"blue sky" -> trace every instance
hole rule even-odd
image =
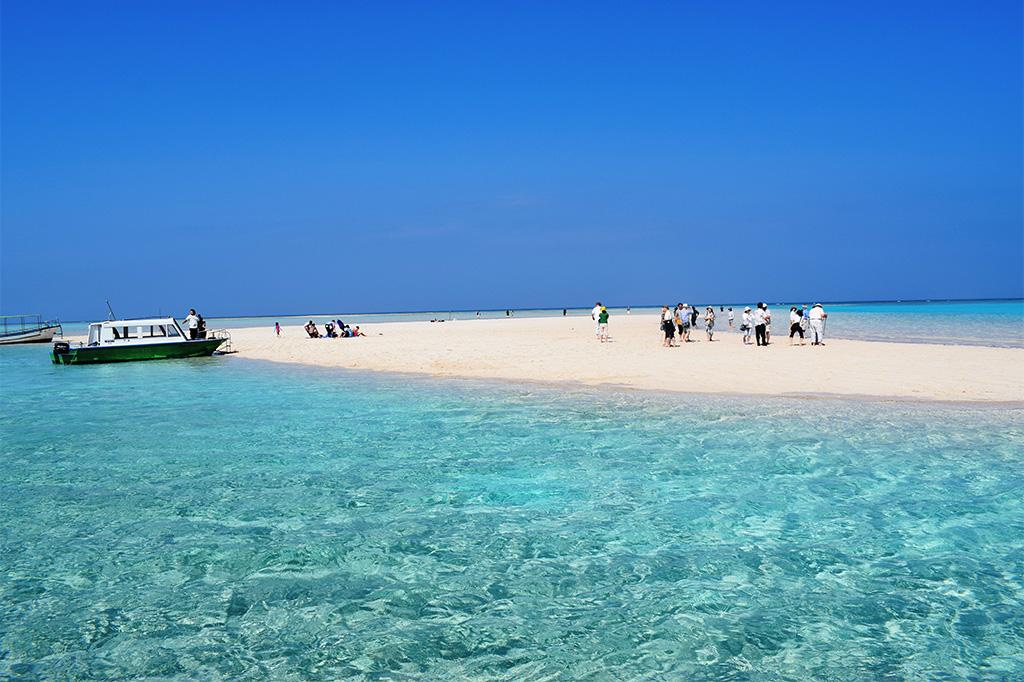
[[[824,300],[1022,296],[1024,273],[1021,4],[1017,2],[672,2],[668,3],[38,2],[7,0],[2,4],[2,229],[0,233],[0,309],[73,319],[104,317],[108,297],[122,316],[196,307],[208,315],[589,305],[596,297],[618,306],[675,301]]]

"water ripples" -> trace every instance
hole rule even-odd
[[[659,679],[1019,677],[1024,639],[1024,464],[1019,410],[827,402],[767,401],[530,390],[372,378],[341,372],[298,371],[223,360],[81,368],[36,366],[21,352],[0,354],[3,455],[0,496],[6,523],[0,548],[1,674],[13,678],[308,678]],[[83,402],[55,406],[46,395],[58,390]]]

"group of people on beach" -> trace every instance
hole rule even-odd
[[[807,306],[791,306],[789,314],[789,333],[790,345],[796,345],[796,336],[799,336],[799,345],[805,345],[805,334],[810,334],[812,345],[824,345],[824,331],[827,314],[820,303],[816,303],[808,310]],[[749,345],[752,333],[757,346],[766,346],[770,343],[771,329],[771,312],[765,303],[759,302],[753,313],[749,307],[745,308],[743,315],[743,323],[740,328],[744,332],[743,343]]]
[[[351,327],[343,322],[340,318],[336,320],[331,320],[324,324],[324,334],[320,333],[316,324],[312,319],[303,327],[310,338],[348,338],[353,337],[366,336],[366,334],[360,331],[360,326]],[[279,323],[275,323],[277,337],[281,335],[281,329]]]
[[[608,342],[608,326],[609,314],[606,307],[599,301],[597,301],[592,311],[592,318],[595,323],[595,334],[601,343]],[[566,312],[563,308],[563,317]]]
[[[713,343],[717,316],[713,306],[706,306],[703,311],[697,306],[691,306],[686,303],[679,303],[674,307],[662,305],[659,324],[663,334],[663,347],[678,347],[677,335],[680,343],[692,342],[691,334],[700,327],[701,320],[708,341]],[[820,303],[816,303],[808,310],[807,306],[791,306],[790,311],[790,345],[805,345],[805,335],[810,335],[811,345],[824,345],[824,332],[827,315]],[[751,337],[755,346],[768,346],[770,342],[772,314],[766,303],[758,302],[753,310],[748,306],[744,308],[739,328],[743,345],[751,345]],[[608,328],[609,314],[607,309],[599,300],[591,311],[596,338],[603,343],[608,341]],[[728,328],[732,332],[735,324],[735,314],[732,307],[720,306],[718,311],[726,317]]]
[[[663,347],[676,347],[675,339],[677,331],[682,342],[690,342],[692,330],[697,329],[702,319],[704,323],[704,328],[708,341],[713,341],[716,318],[714,307],[707,306],[702,314],[699,307],[683,303],[679,303],[673,308],[667,305],[662,306],[660,320],[661,328],[664,334]],[[731,330],[733,321],[733,315],[731,307],[728,312],[728,323]]]
[[[791,306],[789,316],[789,333],[790,345],[796,345],[796,336],[799,336],[799,345],[805,345],[805,333],[809,333],[812,341],[811,345],[824,345],[824,330],[827,314],[820,303],[815,303],[809,311],[807,306]],[[743,343],[749,346],[753,334],[755,346],[769,346],[771,334],[771,311],[765,303],[758,302],[754,311],[749,307],[744,308],[740,330],[743,334]]]

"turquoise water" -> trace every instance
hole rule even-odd
[[[826,330],[828,337],[866,340],[1013,347],[1024,347],[1024,300],[1002,300],[998,301],[974,301],[849,304],[827,304],[829,315]],[[435,319],[456,320],[471,320],[476,318],[475,311],[405,313],[309,315],[269,317],[210,318],[211,327],[232,329],[263,326],[273,328],[275,321],[285,325],[302,325],[311,318],[322,324],[329,319],[339,317],[347,323],[373,327],[384,323]],[[790,304],[769,302],[774,315],[773,334],[788,336],[788,313]],[[557,317],[562,315],[562,310],[515,310],[515,317]],[[86,323],[67,323],[64,328],[67,334],[83,335],[86,331]],[[505,318],[505,311],[481,311],[481,319]],[[658,314],[661,308],[632,307],[632,314]],[[756,300],[734,306],[737,328],[744,305],[755,306]],[[592,311],[588,309],[568,309],[568,315],[589,317]],[[625,308],[611,308],[612,317],[626,314]],[[725,329],[725,321],[723,317],[719,322],[719,332]],[[812,306],[816,301],[795,302]],[[665,301],[673,304],[679,301]]]
[[[1024,300],[1008,301],[969,301],[910,303],[839,304],[827,306],[829,315],[825,334],[840,338],[886,341],[1015,347],[1024,347]],[[774,306],[773,333],[788,335],[788,306]]]
[[[0,677],[18,679],[84,678],[275,679],[834,679],[1020,679],[1024,673],[1024,414],[1013,409],[623,394],[400,379],[259,364],[232,357],[85,367],[52,367],[40,348],[0,348],[0,504],[4,520],[0,558]]]

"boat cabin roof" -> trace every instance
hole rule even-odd
[[[146,318],[102,321],[89,324],[88,346],[101,345],[110,343],[134,345],[153,343],[163,343],[169,340],[180,341],[185,340],[185,332],[174,318]]]
[[[120,328],[125,327],[168,326],[178,326],[174,318],[139,318],[141,319],[111,320],[101,322],[91,323],[90,326],[114,327]]]

